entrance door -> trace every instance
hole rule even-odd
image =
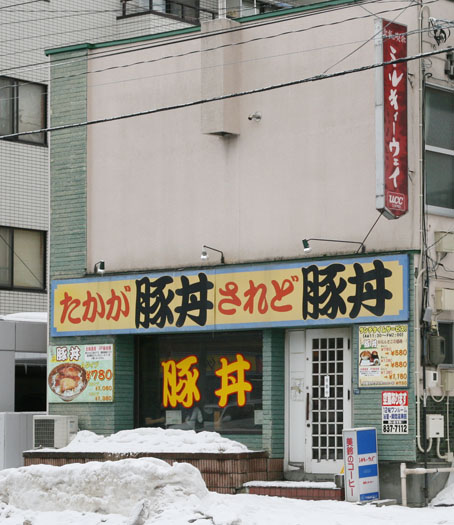
[[[288,399],[288,445],[287,456],[289,465],[297,466],[311,473],[340,473],[343,463],[342,429],[351,427],[351,366],[350,333],[349,329],[318,329],[303,331],[289,331],[287,348],[288,354],[288,382],[290,391]]]

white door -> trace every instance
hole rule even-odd
[[[302,331],[289,331],[287,340],[288,392],[288,422],[287,457],[289,465],[302,468],[308,473],[340,473],[343,463],[342,429],[351,427],[351,364],[350,329],[318,329]]]

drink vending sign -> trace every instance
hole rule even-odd
[[[406,387],[408,383],[408,325],[383,324],[379,325],[359,326],[359,366],[358,371],[359,387],[382,387],[397,386]]]
[[[345,500],[351,502],[375,500],[379,498],[378,460],[376,428],[343,429],[344,455],[345,489]]]
[[[408,391],[382,391],[382,434],[408,434]]]
[[[114,371],[113,344],[82,345],[72,344],[70,345],[50,346],[48,354],[48,399],[50,403],[77,403],[88,402],[92,403],[113,401]]]

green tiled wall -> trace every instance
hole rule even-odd
[[[358,391],[358,335],[359,331],[357,325],[353,329],[353,368],[352,372],[353,384],[353,427],[368,427],[373,426],[377,428],[378,449],[380,461],[392,460],[399,461],[412,461],[416,459],[416,422],[414,373],[415,369],[415,346],[414,323],[414,281],[412,277],[414,270],[412,257],[410,257],[409,274],[409,301],[410,317],[408,338],[409,362],[408,376],[409,380],[408,388],[409,396],[409,435],[382,435],[382,417],[381,398],[382,390],[400,390],[400,387],[380,388],[363,388]]]

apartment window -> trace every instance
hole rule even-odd
[[[45,290],[45,255],[46,237],[45,232],[33,230],[17,229],[5,227],[0,227],[0,288],[31,290]]]
[[[429,211],[454,216],[454,127],[453,123],[454,115],[454,92],[427,87],[426,92],[425,138],[426,180],[426,203],[429,207]]]
[[[46,99],[47,91],[45,85],[21,81],[7,77],[0,77],[0,136],[46,128]],[[11,139],[20,142],[44,145],[46,142],[46,133],[40,133],[15,137]]]

